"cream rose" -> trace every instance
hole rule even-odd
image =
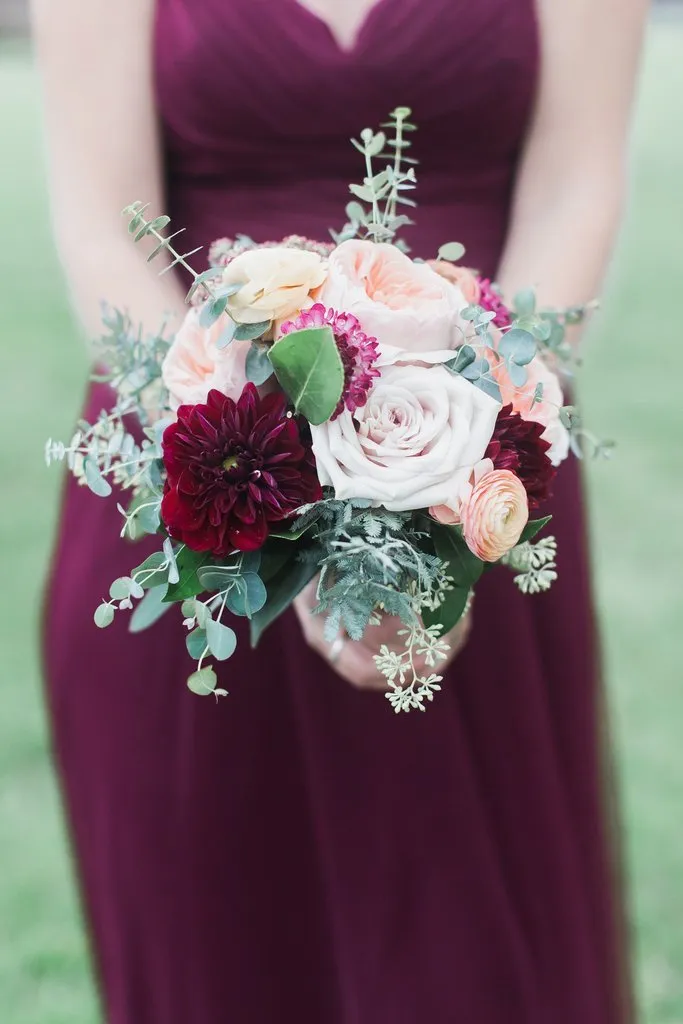
[[[226,285],[241,284],[240,289],[228,299],[227,311],[239,323],[256,323],[268,320],[280,320],[293,316],[312,303],[314,295],[326,279],[326,263],[318,253],[285,247],[254,248],[242,253],[230,262],[222,275],[222,283]]]
[[[461,517],[464,538],[471,551],[483,561],[496,562],[517,544],[528,519],[528,501],[525,489],[519,478],[509,470],[493,470],[482,477],[474,487],[468,501],[462,506]]]
[[[233,341],[226,348],[218,349],[216,344],[226,325],[226,317],[221,317],[208,329],[201,326],[199,319],[201,311],[197,308],[191,308],[179,329],[162,364],[162,380],[170,394],[170,406],[175,411],[181,405],[205,402],[210,390],[215,388],[234,400],[238,399],[246,382],[245,361],[251,343],[247,341]]]
[[[352,413],[345,409],[335,420],[312,428],[313,448],[321,484],[332,486],[338,499],[366,498],[393,511],[420,509],[443,504],[470,478],[473,468],[482,458],[492,435],[500,405],[488,395],[440,365],[426,367],[413,364],[385,366],[369,394],[367,404]]]
[[[452,350],[463,342],[465,325],[459,314],[468,304],[459,288],[439,275],[425,263],[415,263],[392,244],[377,244],[363,240],[350,240],[340,244],[330,255],[327,279],[318,297],[327,307],[355,314],[366,333],[377,338],[381,346],[387,344],[413,353],[428,350]]]

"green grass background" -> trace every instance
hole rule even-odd
[[[588,341],[582,391],[588,419],[598,433],[616,437],[620,445],[614,460],[589,469],[599,605],[603,624],[617,748],[624,790],[628,856],[633,892],[638,990],[646,1024],[683,1024],[683,689],[681,668],[682,600],[683,420],[680,397],[683,374],[683,126],[683,22],[671,21],[651,26],[635,129],[632,198],[602,313]],[[40,684],[37,633],[41,585],[55,520],[60,472],[44,468],[41,449],[47,436],[67,437],[87,370],[83,349],[72,324],[50,237],[35,74],[24,46],[4,44],[0,49],[0,322],[2,444],[0,448],[0,568],[0,1020],[5,1024],[94,1024],[98,1018],[56,792],[48,756]]]

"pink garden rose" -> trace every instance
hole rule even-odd
[[[226,348],[218,349],[216,344],[228,321],[222,316],[209,329],[200,325],[200,309],[191,307],[176,335],[162,365],[162,379],[170,394],[170,406],[175,411],[182,405],[193,405],[205,402],[210,390],[215,389],[237,402],[246,382],[245,362],[251,341],[232,341]]]
[[[321,290],[319,298],[324,305],[355,315],[366,333],[377,338],[380,346],[389,345],[413,353],[429,350],[452,350],[463,341],[465,325],[458,314],[468,304],[459,288],[439,275],[425,263],[415,263],[392,244],[378,244],[365,240],[350,240],[342,243],[329,256],[327,279]]]
[[[541,424],[546,428],[541,437],[551,445],[547,453],[548,457],[554,466],[558,466],[567,456],[569,451],[569,433],[560,420],[559,413],[564,401],[558,377],[548,366],[541,356],[537,354],[527,367],[527,381],[522,388],[515,388],[510,380],[502,361],[491,358],[492,372],[501,390],[503,405],[511,404],[514,412],[519,413],[523,419]],[[538,383],[543,383],[543,396],[540,402],[533,402],[533,396]]]
[[[468,500],[462,505],[461,512],[464,539],[472,552],[485,562],[496,562],[517,544],[529,517],[528,503],[525,488],[517,476],[509,470],[494,470],[485,474],[473,488]]]
[[[443,504],[469,480],[474,466],[481,461],[491,438],[500,406],[493,398],[441,365],[422,366],[417,363],[386,365],[367,396],[367,403],[352,412],[345,408],[336,419],[310,428],[320,483],[334,487],[336,499],[366,498],[393,511],[424,509]]]
[[[427,263],[437,274],[459,287],[467,304],[474,305],[479,303],[481,289],[478,278],[475,272],[469,268],[461,266],[446,260],[431,260]]]

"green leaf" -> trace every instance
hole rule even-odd
[[[537,353],[537,347],[534,337],[530,332],[517,328],[513,328],[505,333],[501,339],[498,348],[500,355],[509,363],[515,363],[520,366],[528,365]]]
[[[111,624],[115,616],[115,610],[113,606],[106,602],[104,602],[99,605],[94,614],[94,623],[100,628],[105,628]]]
[[[351,184],[349,187],[349,191],[358,198],[367,203],[372,203],[373,199],[373,190],[363,185]]]
[[[346,205],[345,212],[348,219],[355,224],[360,224],[364,222],[366,214],[364,209],[357,201],[351,201]]]
[[[437,555],[447,566],[446,571],[453,579],[455,586],[467,590],[472,589],[480,577],[484,569],[484,563],[470,551],[462,535],[462,528],[445,526],[440,524],[433,524],[431,533]]]
[[[196,628],[187,635],[185,640],[187,651],[194,660],[199,660],[207,649],[206,631],[201,628]]]
[[[442,636],[453,628],[463,616],[466,607],[469,594],[469,590],[464,587],[455,587],[446,593],[444,600],[436,610],[423,609],[422,616],[424,623],[427,627],[437,625],[442,626],[438,634]]]
[[[533,539],[551,520],[553,516],[547,516],[537,520],[527,522],[518,542],[520,544]]]
[[[271,534],[261,550],[262,559],[259,574],[260,578],[267,584],[285,564],[292,559],[296,552],[287,540],[276,538]]]
[[[193,693],[203,696],[214,692],[217,684],[217,677],[215,671],[210,667],[206,667],[191,674],[187,680],[187,686]]]
[[[197,573],[199,581],[207,591],[221,591],[233,585],[238,578],[247,573],[257,573],[261,562],[261,551],[238,552],[227,559],[220,565],[212,563],[199,567]]]
[[[228,608],[233,614],[250,618],[263,607],[267,599],[267,593],[265,585],[258,575],[250,572],[236,579],[235,584],[228,594],[226,603]]]
[[[251,646],[256,647],[265,629],[286,610],[318,571],[318,563],[314,559],[304,561],[297,558],[295,552],[292,548],[292,557],[267,581],[267,600],[262,609],[252,616],[250,623]]]
[[[460,242],[448,242],[441,246],[438,251],[438,259],[445,260],[451,262],[457,262],[465,255],[465,248]]]
[[[513,301],[513,309],[521,316],[529,316],[534,314],[536,306],[536,297],[533,289],[524,289],[516,294]]]
[[[205,328],[210,328],[219,318],[224,313],[228,300],[228,296],[224,294],[208,301],[202,306],[199,318],[200,325]]]
[[[198,577],[198,569],[202,566],[209,564],[211,560],[211,554],[204,552],[195,552],[185,546],[176,555],[176,560],[179,578],[177,583],[169,585],[165,601],[170,602],[181,601],[204,592],[205,588]]]
[[[272,531],[268,534],[270,538],[290,541],[295,541],[301,538],[311,527],[314,523],[310,522],[296,530],[292,529],[291,531]]]
[[[344,369],[331,328],[327,326],[291,332],[277,341],[270,350],[270,359],[280,384],[292,401],[297,412],[301,413],[311,424],[318,425],[327,421],[332,415],[342,395],[344,379]]]
[[[211,619],[206,622],[206,641],[210,651],[217,660],[222,661],[229,659],[235,651],[237,643],[237,639],[234,630],[220,622]]]
[[[254,340],[260,337],[270,328],[271,320],[254,323],[238,323],[234,335],[234,339],[238,341],[250,340]]]
[[[109,496],[112,492],[112,488],[108,481],[103,477],[97,462],[87,456],[84,462],[84,472],[87,485],[92,492],[98,496],[105,497]]]
[[[273,374],[274,369],[268,355],[268,348],[264,346],[253,343],[250,348],[247,354],[245,368],[247,380],[258,386],[262,385]]]
[[[129,632],[134,633],[141,632],[156,622],[171,606],[164,601],[169,584],[165,583],[150,588],[142,600],[135,609],[129,621]]]

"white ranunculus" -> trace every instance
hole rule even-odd
[[[332,486],[338,499],[365,498],[394,511],[414,510],[445,504],[469,479],[474,467],[483,457],[493,432],[500,405],[493,398],[441,365],[421,366],[413,363],[386,366],[370,392],[367,403],[352,414],[345,409],[336,419],[312,428],[313,448],[321,484]]]
[[[319,300],[326,306],[356,315],[365,333],[376,338],[380,344],[396,346],[415,355],[425,350],[452,350],[462,343],[467,325],[461,320],[460,313],[468,304],[457,285],[443,278],[425,263],[415,263],[395,246],[387,243],[378,244],[365,240],[350,240],[342,243],[330,253],[327,278],[320,292]]]

